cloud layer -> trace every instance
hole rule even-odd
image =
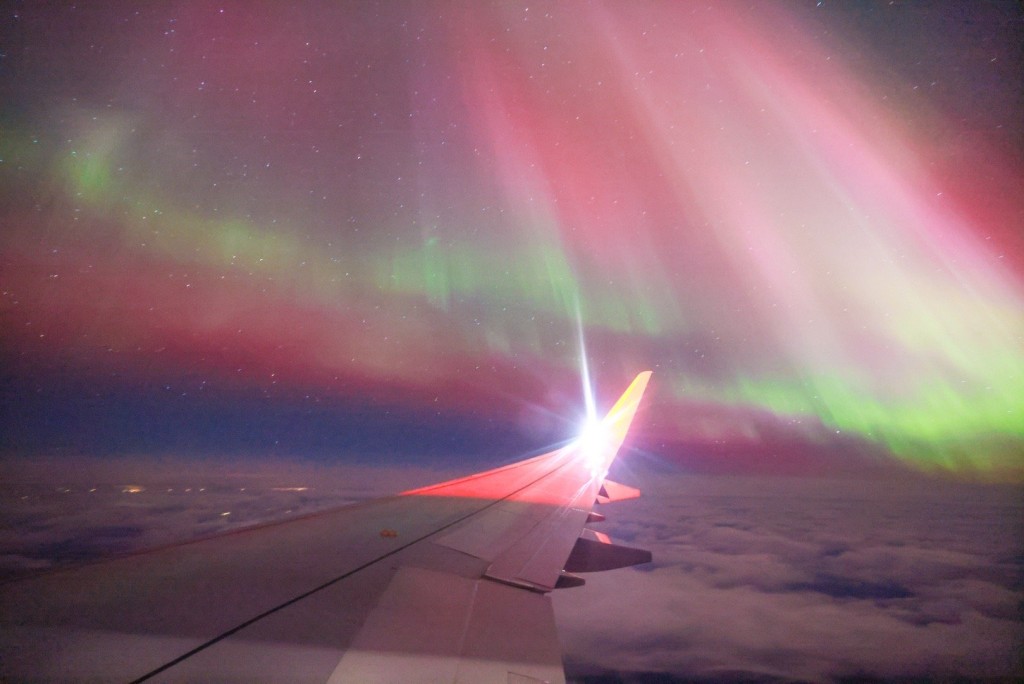
[[[587,576],[585,588],[555,594],[569,673],[583,681],[612,673],[627,680],[642,673],[668,673],[687,680],[770,679],[824,681],[853,677],[1020,677],[1024,625],[1021,620],[1022,502],[1020,490],[919,481],[881,483],[833,480],[707,477],[649,474],[642,478],[646,497],[605,509],[609,519],[601,531],[654,552],[653,566]]]
[[[693,476],[670,470],[629,470],[628,455],[612,475],[643,488],[643,498],[603,507],[608,521],[593,526],[622,542],[653,550],[652,565],[588,575],[585,587],[555,592],[554,601],[569,676],[577,681],[641,681],[656,676],[689,681],[772,680],[827,681],[853,677],[1015,677],[1023,673],[1019,656],[1024,630],[1020,611],[1024,552],[1024,498],[1019,488],[913,479],[877,481]],[[144,459],[77,460],[71,468],[68,461],[4,463],[0,507],[4,522],[0,540],[0,578],[206,535],[382,495],[452,477],[460,473],[415,469],[265,461],[254,463]]]

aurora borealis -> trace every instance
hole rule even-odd
[[[655,370],[651,405],[637,435],[638,445],[660,457],[701,471],[827,473],[896,466],[956,476],[1019,480],[1024,472],[1024,233],[1021,11],[1014,3],[785,3],[766,5],[669,3],[165,3],[16,3],[4,9],[0,66],[0,353],[4,362],[2,449],[15,455],[56,450],[338,452],[349,448],[438,454],[532,447],[567,436],[581,412],[577,310],[601,401],[644,367]]]

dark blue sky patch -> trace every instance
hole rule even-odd
[[[872,582],[826,574],[817,574],[813,581],[789,584],[784,587],[788,591],[811,591],[842,599],[848,598],[864,600],[882,600],[912,598],[916,595],[906,587],[894,581]]]

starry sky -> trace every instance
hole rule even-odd
[[[995,481],[1024,479],[1024,125],[1024,17],[1014,2],[685,3],[665,2],[168,2],[6,3],[0,20],[0,447],[5,454],[263,454],[472,462],[509,458],[571,436],[582,414],[580,338],[584,339],[598,403],[607,405],[639,370],[655,370],[647,406],[637,422],[634,446],[694,473],[875,475],[908,470]]]

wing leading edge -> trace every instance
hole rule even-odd
[[[396,497],[70,570],[46,574],[0,586],[0,679],[23,681],[180,681],[439,682],[565,682],[549,591],[584,583],[578,574],[650,561],[650,552],[616,545],[604,535],[585,529],[585,523],[604,519],[591,510],[595,502],[630,498],[639,492],[604,479],[626,435],[651,373],[639,374],[605,417],[577,441],[561,449],[502,468],[408,492]]]

